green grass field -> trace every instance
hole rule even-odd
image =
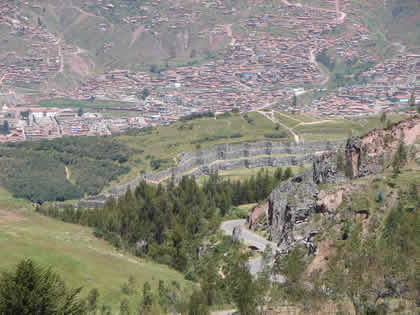
[[[121,182],[137,177],[141,171],[146,172],[152,171],[150,163],[152,159],[160,159],[164,161],[160,170],[165,169],[176,164],[176,156],[182,152],[190,152],[205,149],[217,144],[226,143],[234,143],[250,141],[267,140],[263,135],[286,131],[283,129],[275,130],[276,126],[274,123],[257,113],[247,113],[248,120],[244,119],[244,115],[235,114],[231,117],[214,119],[210,118],[197,119],[189,121],[178,121],[166,127],[160,127],[149,131],[139,132],[134,135],[130,135],[124,134],[116,137],[117,140],[127,144],[129,147],[144,151],[144,153],[137,154],[128,162],[132,169],[131,172],[120,179]],[[290,141],[290,138],[285,138],[280,141]]]
[[[220,118],[204,118],[187,121],[178,121],[168,126],[160,127],[150,130],[141,131],[115,136],[116,139],[135,149],[145,151],[141,153],[137,153],[127,162],[131,169],[129,173],[120,177],[118,181],[113,182],[107,187],[120,183],[124,183],[142,174],[152,172],[151,161],[155,159],[161,160],[161,167],[156,172],[176,165],[176,158],[179,153],[203,150],[222,143],[236,143],[250,141],[280,141],[289,142],[293,140],[289,131],[280,125],[276,131],[276,124],[259,113],[251,112],[243,115],[234,114],[230,117]],[[375,128],[383,128],[387,124],[381,123],[379,115],[359,117],[351,120],[347,119],[337,119],[326,121],[322,121],[305,114],[293,114],[281,112],[275,112],[275,118],[298,134],[303,141],[343,141],[351,135],[362,135]],[[282,139],[268,139],[263,135],[280,133],[286,131],[289,137]],[[389,114],[388,119],[394,123],[407,116],[400,114]],[[229,174],[235,178],[246,177],[252,175],[253,170],[248,170],[238,176]],[[239,172],[234,170],[233,174]]]
[[[177,281],[183,289],[189,291],[192,287],[192,283],[185,281],[182,275],[166,266],[143,260],[128,254],[118,251],[106,242],[93,236],[92,229],[59,221],[54,219],[42,216],[35,212],[28,202],[14,199],[4,191],[0,191],[0,252],[2,253],[0,261],[0,271],[8,270],[23,258],[30,258],[43,265],[52,266],[55,271],[59,273],[68,284],[73,287],[83,286],[82,296],[86,296],[89,290],[93,288],[98,288],[101,296],[99,301],[112,307],[114,311],[118,309],[121,299],[125,297],[129,299],[133,309],[140,300],[139,295],[125,296],[122,292],[121,287],[131,275],[136,279],[137,291],[141,292],[145,280],[151,284],[153,289],[157,288],[159,280],[163,280],[167,283]]]

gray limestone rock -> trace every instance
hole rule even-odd
[[[269,221],[271,228],[270,239],[278,244],[281,253],[285,254],[293,248],[299,245],[306,245],[311,242],[311,236],[314,232],[308,220],[311,215],[319,210],[319,206],[317,205],[318,189],[316,184],[313,179],[313,171],[309,170],[303,174],[290,179],[280,184],[271,194],[269,198]]]
[[[233,230],[232,234],[232,238],[233,242],[239,242],[242,238],[242,227],[240,226],[236,226]]]

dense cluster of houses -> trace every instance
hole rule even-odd
[[[416,105],[420,104],[420,86],[418,82],[420,79],[420,55],[411,54],[409,55],[401,55],[377,65],[370,70],[360,75],[367,79],[369,83],[364,85],[358,85],[339,89],[318,100],[313,102],[311,107],[306,109],[302,108],[301,111],[309,111],[318,116],[327,116],[348,115],[385,112],[393,111],[402,107],[407,107],[412,100]]]
[[[410,53],[402,54],[393,59],[377,65],[359,77],[368,83],[331,91],[308,107],[292,105],[293,96],[302,94],[309,90],[316,90],[329,79],[316,60],[316,56],[325,50],[334,50],[336,55],[350,61],[359,60],[366,62],[379,63],[375,54],[368,54],[364,48],[372,41],[369,30],[354,19],[348,19],[342,11],[353,15],[349,0],[340,0],[337,12],[335,0],[325,0],[319,8],[307,1],[302,1],[303,5],[291,0],[281,0],[272,14],[269,10],[255,10],[251,17],[242,17],[234,5],[218,0],[203,0],[197,5],[178,2],[146,1],[130,16],[126,16],[121,22],[143,27],[145,31],[157,36],[163,24],[170,29],[184,28],[189,24],[200,20],[208,9],[213,10],[214,18],[209,17],[209,28],[200,31],[198,36],[209,41],[212,47],[219,47],[221,43],[228,41],[217,58],[209,57],[206,61],[163,71],[146,72],[123,69],[112,70],[92,77],[76,88],[56,91],[47,85],[60,72],[65,71],[63,62],[65,55],[78,53],[78,48],[67,44],[42,26],[42,21],[35,23],[25,16],[18,7],[23,4],[0,0],[0,24],[6,24],[10,29],[10,36],[18,38],[23,44],[30,43],[25,57],[9,52],[7,56],[0,56],[0,89],[29,85],[40,85],[43,98],[58,97],[81,100],[101,100],[131,103],[130,110],[138,112],[138,117],[115,119],[106,119],[96,114],[87,113],[79,117],[77,110],[61,110],[52,108],[18,107],[4,107],[0,115],[0,122],[8,120],[9,135],[0,135],[0,141],[18,141],[28,139],[54,138],[71,135],[103,135],[154,124],[165,124],[195,112],[225,112],[237,108],[243,112],[272,106],[288,111],[311,112],[316,115],[325,116],[367,114],[393,110],[397,104],[404,104],[413,94],[418,101],[420,97],[419,87],[416,83],[418,79],[420,56]],[[82,10],[88,10],[91,14],[105,16],[111,12],[118,17],[118,10],[124,9],[122,4],[114,5],[111,0],[86,0]],[[218,24],[216,16],[228,16],[235,24]],[[336,33],[339,24],[346,24],[346,33]],[[102,22],[97,26],[105,31],[109,25]]]
[[[20,107],[9,107],[4,104],[0,111],[0,142],[15,142],[27,140],[31,140],[52,139],[67,136],[85,136],[106,135],[123,132],[131,128],[143,128],[147,126],[147,122],[141,117],[124,118],[114,119],[104,119],[98,114],[88,113],[82,114],[78,109],[68,109],[32,107],[18,106]]]

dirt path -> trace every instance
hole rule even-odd
[[[274,111],[269,112],[259,111],[257,112],[259,113],[265,117],[273,122],[273,123],[278,124],[289,131],[294,137],[295,142],[298,144],[300,143],[300,139],[299,137],[291,128],[280,122],[275,118]]]
[[[302,121],[289,116],[280,112],[276,111],[275,113],[276,113],[282,116],[295,121],[299,123],[303,123]]]
[[[64,71],[64,55],[62,51],[61,40],[62,39],[59,39],[58,44],[58,52],[60,59],[60,67],[58,72],[61,73]]]
[[[331,123],[335,121],[329,120],[319,120],[321,121],[309,122],[301,122],[294,127],[294,128],[299,126],[306,125],[312,125],[324,123]]]
[[[233,36],[232,28],[232,24],[228,24],[224,26],[225,32],[226,30],[227,34],[231,39],[231,45],[235,45],[236,41],[236,40]]]
[[[71,181],[71,173],[70,169],[66,166],[65,167],[66,178],[70,183]]]
[[[0,84],[2,84],[2,83],[5,78],[7,74],[6,72],[5,75],[4,73],[0,80]]]
[[[138,39],[143,32],[145,28],[144,25],[140,25],[133,33],[132,36],[129,46],[130,49],[133,45]]]
[[[336,0],[336,8],[334,9],[329,9],[318,7],[308,5],[304,5],[300,3],[292,3],[287,0],[282,0],[283,3],[288,6],[294,6],[299,7],[306,8],[328,12],[336,12],[337,14],[337,23],[340,24],[344,22],[347,16],[348,15],[344,12],[339,10],[339,0]]]

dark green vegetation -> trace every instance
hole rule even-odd
[[[66,314],[76,315],[81,314],[85,314],[85,306],[78,296],[81,289],[68,289],[59,276],[50,269],[41,267],[35,264],[30,260],[22,260],[16,267],[15,272],[6,272],[1,275],[0,280],[0,313],[6,315],[13,315],[18,314],[25,315],[40,314],[38,315],[57,314],[63,315]]]
[[[60,210],[49,207],[38,208],[41,213],[58,218],[64,221],[88,225],[95,228],[94,236],[107,240],[117,248],[123,248],[138,256],[149,257],[157,262],[166,264],[184,273],[185,279],[201,282],[201,291],[196,291],[191,298],[189,310],[205,308],[217,305],[235,303],[240,308],[255,310],[261,300],[264,291],[262,287],[266,281],[252,279],[246,264],[247,257],[239,253],[240,244],[233,244],[229,238],[216,237],[220,222],[232,206],[263,200],[280,181],[292,176],[290,169],[278,169],[273,176],[262,170],[256,176],[242,182],[223,181],[216,175],[212,176],[200,187],[193,178],[184,177],[178,185],[171,184],[154,186],[143,182],[132,192],[128,192],[118,200],[109,200],[104,209],[75,210],[70,207]],[[151,293],[150,301],[143,300],[150,294],[143,293],[142,307],[150,311],[155,308],[162,310],[174,305],[165,300],[166,288],[158,288],[158,298],[155,293]],[[223,267],[227,280],[219,279],[218,266]],[[122,288],[128,295],[132,295],[129,282]],[[209,246],[208,242],[218,244]],[[146,286],[143,290],[150,291]],[[224,255],[227,251],[230,255]]]
[[[225,216],[233,206],[258,202],[264,200],[278,183],[289,178],[294,175],[289,168],[284,171],[280,168],[272,175],[264,170],[244,181],[235,181],[223,180],[217,175],[213,175],[201,186],[192,178],[184,177],[178,185],[173,184],[156,186],[143,182],[133,192],[129,191],[119,200],[109,200],[103,209],[79,211],[67,206],[64,210],[59,210],[53,207],[42,207],[38,209],[41,213],[61,219],[67,222],[78,223],[96,228],[95,235],[112,243],[115,247],[128,249],[138,256],[148,255],[158,262],[166,264],[184,273],[197,260],[196,253],[203,238],[210,233],[214,233],[218,228],[221,218]]]
[[[0,277],[0,313],[6,315],[31,315],[35,314],[42,315],[48,315],[52,314],[63,315],[102,314],[112,314],[112,308],[106,304],[101,304],[101,296],[99,290],[95,288],[91,289],[85,299],[80,296],[82,288],[70,289],[57,273],[51,269],[36,264],[30,258],[19,262],[16,267],[15,271],[4,272]],[[187,300],[181,296],[182,292],[176,280],[169,285],[160,279],[156,296],[152,291],[150,283],[145,281],[141,295],[136,292],[136,279],[131,275],[127,283],[124,283],[121,289],[126,297],[121,300],[119,310],[121,315],[126,314],[153,314],[170,311],[179,312],[187,308]],[[137,295],[139,301],[134,309],[131,308],[128,296]]]
[[[374,66],[374,62],[367,62],[360,60],[355,59],[351,60],[341,61],[343,60],[336,60],[330,57],[325,49],[320,53],[320,54],[316,56],[316,60],[325,66],[331,74],[331,80],[330,84],[334,88],[344,87],[353,85],[358,84],[363,84],[367,83],[366,79],[362,79],[358,76],[364,72],[367,71]]]
[[[0,183],[15,196],[26,198],[34,202],[41,203],[45,201],[61,201],[80,198],[86,194],[98,194],[108,182],[129,171],[129,167],[123,166],[132,150],[108,137],[85,137],[81,138],[63,138],[50,141],[15,143],[4,144],[0,146]]]

